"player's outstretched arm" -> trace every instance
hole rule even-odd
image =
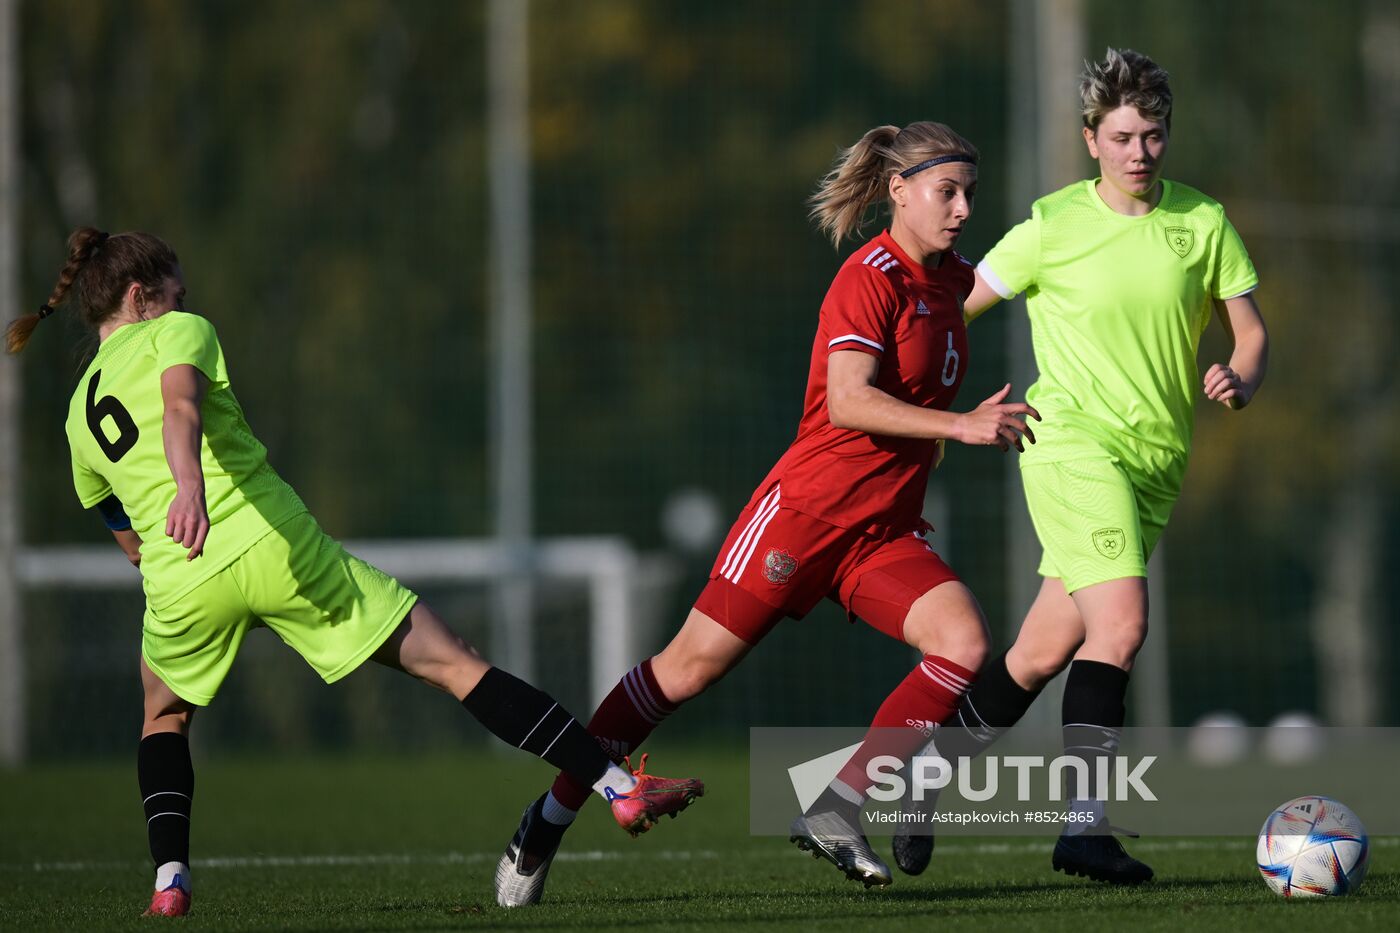
[[[1267,367],[1268,347],[1267,329],[1252,293],[1217,302],[1217,311],[1234,348],[1228,364],[1212,364],[1204,375],[1203,388],[1206,396],[1236,410],[1245,407],[1250,401],[1264,379]]]
[[[163,441],[167,462],[177,485],[177,492],[168,511],[166,534],[182,546],[190,549],[186,559],[192,560],[201,554],[209,529],[201,455],[202,421],[200,408],[209,381],[194,365],[180,364],[168,368],[160,375],[164,407],[163,422]]]
[[[1002,300],[1002,296],[986,282],[979,272],[975,277],[974,287],[965,300],[963,306],[963,315],[965,323],[969,324],[996,303]]]
[[[961,413],[924,408],[895,399],[873,384],[878,373],[879,359],[863,352],[843,350],[831,353],[828,359],[827,407],[832,426],[882,436],[948,439],[971,445],[997,445],[1004,451],[1013,447],[1023,451],[1022,436],[1034,444],[1033,430],[1019,416],[1041,417],[1032,407],[1022,402],[1006,403],[1011,388],[1010,383],[971,412]]]

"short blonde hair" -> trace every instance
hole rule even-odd
[[[1085,63],[1085,69],[1081,76],[1080,90],[1084,125],[1094,131],[1106,115],[1122,106],[1133,105],[1145,119],[1163,121],[1170,131],[1172,108],[1172,95],[1168,82],[1168,73],[1145,55],[1129,49],[1108,48],[1103,62]]]

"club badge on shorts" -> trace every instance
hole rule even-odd
[[[798,566],[798,559],[785,551],[777,548],[770,548],[764,559],[763,577],[769,582],[775,585],[782,585],[788,583]]]
[[[1093,532],[1092,539],[1095,547],[1102,556],[1111,559],[1116,559],[1123,551],[1125,544],[1125,533],[1119,528],[1108,528]]]

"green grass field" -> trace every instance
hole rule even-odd
[[[1400,847],[1393,838],[1373,840],[1371,872],[1358,895],[1331,901],[1286,901],[1268,892],[1254,867],[1252,839],[1155,839],[1130,846],[1156,869],[1158,881],[1137,890],[1108,889],[1050,871],[1047,839],[955,838],[941,843],[928,874],[867,892],[781,839],[749,836],[746,760],[738,742],[708,753],[657,742],[650,767],[662,774],[694,773],[707,779],[711,791],[689,811],[634,841],[615,828],[596,804],[580,818],[552,872],[544,904],[510,912],[494,906],[490,874],[524,807],[550,775],[541,764],[509,752],[402,758],[204,759],[198,755],[193,837],[195,909],[186,921],[142,920],[151,882],[133,763],[67,764],[0,773],[0,924],[6,929],[144,929],[176,922],[191,930],[604,929],[889,929],[1082,931],[1087,930],[1400,929]]]

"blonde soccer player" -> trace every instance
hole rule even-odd
[[[950,716],[987,655],[988,634],[978,601],[924,537],[930,526],[920,517],[930,474],[945,441],[1019,449],[1034,436],[1022,418],[1034,409],[1008,400],[1009,385],[970,411],[951,411],[971,360],[961,308],[974,285],[973,268],[955,249],[973,209],[977,185],[978,150],[944,124],[922,121],[903,126],[878,126],[842,152],[813,197],[813,217],[835,244],[857,233],[863,215],[874,205],[890,207],[890,227],[856,247],[838,270],[818,313],[801,420],[789,448],[759,484],[721,547],[708,581],[672,642],[626,674],[594,713],[588,728],[616,757],[634,750],[680,706],[730,672],[784,618],[800,620],[825,598],[881,633],[917,648],[922,660],[896,684],[877,711],[865,740],[818,802],[793,823],[792,840],[868,886],[889,884],[891,871],[870,848],[859,815],[870,786],[868,764],[882,753],[904,757],[921,747],[931,727]],[[586,786],[564,773],[528,808],[496,871],[497,902],[510,907],[537,903],[562,836],[589,795]]]
[[[1039,377],[1026,396],[1044,417],[1036,446],[1019,460],[1028,508],[1043,551],[1040,591],[1009,651],[990,661],[952,721],[933,738],[937,753],[950,761],[977,755],[1023,715],[1048,680],[1068,667],[1062,712],[1065,753],[1085,759],[1094,775],[1097,759],[1117,754],[1129,674],[1147,635],[1148,595],[1145,569],[1178,497],[1190,452],[1196,396],[1236,409],[1247,407],[1265,378],[1268,336],[1253,294],[1259,280],[1243,244],[1219,203],[1196,189],[1162,177],[1171,134],[1172,96],[1166,72],[1149,58],[1131,50],[1109,49],[1103,60],[1087,64],[1081,80],[1083,139],[1100,173],[1035,201],[1029,219],[1009,231],[978,265],[976,284],[964,308],[970,322],[999,301],[1025,292]],[[1051,857],[1055,870],[1121,885],[1150,880],[1152,869],[1129,855],[1113,835],[1101,801],[1087,781],[1069,787],[1068,820]],[[896,863],[912,875],[925,870],[933,837],[915,825],[894,837]],[[1230,358],[1199,371],[1196,350],[1214,312],[1234,345]]]

